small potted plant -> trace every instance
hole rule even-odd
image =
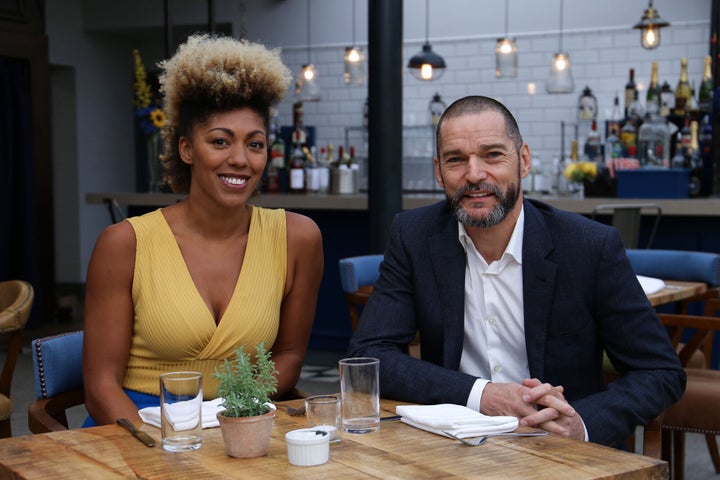
[[[268,396],[276,392],[277,381],[274,363],[271,358],[270,352],[265,349],[264,343],[260,343],[256,348],[255,361],[252,362],[251,356],[242,346],[236,349],[234,360],[224,360],[223,365],[216,369],[214,375],[219,381],[217,393],[223,400],[222,405],[226,409],[217,414],[227,455],[238,458],[252,458],[267,455],[273,423],[276,411]]]

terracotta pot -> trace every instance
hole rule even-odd
[[[217,414],[217,418],[220,424],[221,431],[223,438],[226,455],[237,458],[252,458],[264,456],[268,453],[273,423],[277,411],[274,409],[263,415],[248,417],[227,417],[220,413]]]

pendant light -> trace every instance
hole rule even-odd
[[[632,27],[635,29],[641,29],[641,44],[644,49],[654,49],[660,45],[661,37],[661,28],[670,26],[670,23],[662,19],[658,13],[653,7],[653,0],[649,0],[649,5],[639,22]]]
[[[352,0],[352,46],[346,47],[344,58],[344,83],[347,85],[362,85],[365,81],[365,57],[362,49],[357,46],[355,40],[355,30],[356,18],[355,20],[356,7],[355,0]]]
[[[444,59],[433,51],[429,42],[429,0],[426,0],[426,40],[421,51],[413,56],[408,63],[408,67],[415,78],[425,81],[429,81],[437,79],[441,77],[445,70],[446,66]]]
[[[559,41],[559,51],[553,55],[550,71],[546,84],[546,92],[552,94],[571,93],[574,89],[574,81],[572,76],[571,67],[569,56],[566,52],[563,52],[562,44],[563,22],[563,0],[560,0],[560,18]]]
[[[517,77],[517,47],[514,38],[510,38],[508,34],[509,18],[509,0],[505,0],[505,34],[503,38],[497,38],[495,53],[496,67],[495,72],[496,78],[513,78]]]
[[[307,0],[307,55],[308,61],[302,67],[297,79],[296,88],[296,100],[301,102],[314,101],[318,101],[321,99],[320,88],[317,82],[317,72],[310,60],[310,39],[311,25],[310,21],[311,17],[310,4],[311,0]]]

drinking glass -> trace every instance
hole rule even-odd
[[[200,448],[202,443],[202,404],[203,400],[202,379],[202,374],[198,372],[171,372],[160,375],[161,434],[163,450],[177,452],[194,450]]]
[[[357,357],[353,358],[346,358],[339,361],[339,366],[342,402],[342,420],[343,430],[347,433],[363,434],[378,431],[380,426],[379,367],[379,359],[368,357]]]

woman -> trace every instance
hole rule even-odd
[[[313,221],[296,213],[254,207],[248,203],[259,184],[267,159],[269,107],[281,99],[292,77],[276,52],[246,41],[203,35],[190,37],[171,59],[162,62],[160,81],[168,122],[163,130],[165,174],[175,192],[188,192],[184,201],[108,227],[99,236],[88,267],[83,365],[87,409],[96,424],[112,423],[121,416],[140,423],[138,408],[159,404],[158,374],[169,371],[190,370],[203,372],[205,399],[215,398],[215,368],[241,344],[253,349],[260,341],[270,346],[278,377],[278,398],[290,391],[298,380],[312,325],[323,267],[321,233]]]

